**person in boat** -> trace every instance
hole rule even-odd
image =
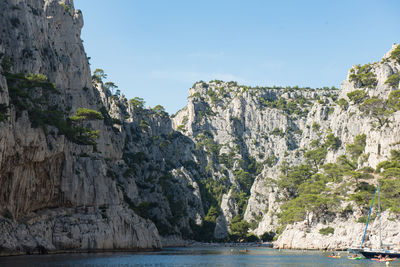
[[[378,258],[379,260],[382,259],[382,254],[379,254]]]

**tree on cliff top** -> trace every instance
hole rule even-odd
[[[107,73],[106,75],[103,69],[95,69],[95,70],[92,76],[92,81],[94,81],[100,83],[102,82],[102,79],[106,79],[107,77]]]

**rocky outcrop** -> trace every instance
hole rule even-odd
[[[343,220],[336,220],[335,222],[328,224],[319,223],[311,228],[304,222],[297,223],[287,227],[282,235],[275,244],[276,247],[294,249],[342,249],[360,247],[365,228],[365,223],[355,223],[355,216],[354,218]],[[396,246],[400,241],[399,227],[398,218],[394,217],[387,212],[384,212],[381,219],[382,235],[383,244],[391,244]],[[375,220],[369,227],[365,241],[365,246],[376,249],[379,248],[379,220]],[[328,227],[334,228],[334,233],[322,234],[320,233],[321,229],[325,229]]]

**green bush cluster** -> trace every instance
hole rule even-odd
[[[387,84],[397,89],[399,89],[400,78],[400,74],[398,72],[397,74],[393,74],[389,76],[387,80],[386,79],[385,84]]]
[[[165,110],[165,108],[161,105],[157,105],[152,109],[157,115],[168,116],[168,114]]]
[[[396,150],[391,150],[391,158],[387,161],[380,162],[377,166],[376,171],[380,174],[381,178],[379,179],[381,188],[381,204],[384,209],[389,209],[393,212],[400,214],[400,208],[398,204],[400,201],[400,151]]]
[[[289,175],[296,184],[292,185],[292,190],[295,189],[295,197],[290,198],[288,201],[281,206],[281,213],[278,214],[279,221],[281,224],[285,224],[303,220],[307,220],[310,226],[309,216],[312,212],[316,218],[320,217],[327,213],[328,211],[337,206],[338,202],[337,196],[325,185],[329,182],[329,178],[323,174],[315,173],[311,167],[303,164],[302,170],[295,170],[289,174]],[[301,171],[302,178],[294,178],[294,173]],[[277,184],[282,186],[282,182]]]
[[[93,73],[92,77],[92,81],[100,83],[102,82],[102,80],[107,78],[107,73],[106,75],[103,69],[95,69],[95,71]]]
[[[341,109],[346,111],[348,109],[349,105],[349,103],[343,98],[339,98],[341,99],[337,100],[337,104],[341,107]]]
[[[211,89],[210,88],[207,92],[207,95],[210,97],[212,104],[216,104],[216,103],[221,100],[218,97],[217,93]]]
[[[150,126],[148,122],[146,120],[142,119],[141,120],[139,124],[139,128],[146,131],[147,130],[151,127]]]
[[[321,235],[325,235],[334,234],[334,228],[330,227],[325,227],[327,228],[321,228],[319,231],[319,232]]]
[[[318,122],[313,122],[312,126],[312,130],[318,132],[319,131],[321,127],[320,124],[316,123]]]
[[[96,145],[95,141],[98,137],[99,131],[84,127],[80,124],[84,120],[103,118],[99,112],[87,109],[78,109],[79,111],[74,117],[65,119],[63,110],[56,106],[49,106],[48,101],[49,97],[59,93],[54,84],[49,81],[47,77],[42,74],[27,74],[19,73],[15,74],[7,73],[5,74],[7,81],[11,103],[15,107],[17,116],[18,117],[26,110],[30,119],[32,127],[42,127],[45,132],[47,132],[47,125],[55,126],[58,130],[58,134],[66,136],[72,142],[83,145]]]
[[[245,220],[243,218],[241,215],[237,215],[231,220],[230,225],[230,240],[237,241],[243,240],[247,238],[248,234],[249,227],[250,227],[249,223]]]
[[[389,116],[400,109],[400,91],[396,90],[396,91],[391,92],[386,100],[376,97],[372,97],[362,96],[364,97],[357,102],[362,104],[359,107],[360,111],[362,111],[364,115],[370,116],[377,120],[379,128],[382,127],[390,122]]]
[[[274,108],[279,109],[290,115],[295,114],[301,116],[307,116],[307,115],[309,111],[307,107],[312,103],[303,97],[301,97],[294,99],[292,99],[289,101],[282,97],[277,100],[270,100],[270,99],[266,97],[264,98],[260,98],[260,104],[264,107]]]
[[[276,127],[271,131],[271,135],[275,135],[278,136],[283,137],[285,136],[285,132],[281,129],[277,127]]]
[[[134,98],[129,100],[130,103],[132,104],[135,111],[142,111],[144,108],[145,102],[143,98],[138,97],[134,97]]]
[[[346,147],[346,151],[350,156],[353,161],[355,161],[360,157],[364,150],[366,145],[366,136],[365,134],[361,134],[361,135],[356,136],[353,144],[348,144]]]
[[[348,98],[355,104],[359,104],[362,103],[367,96],[367,93],[363,90],[355,90],[347,94]]]
[[[398,45],[392,52],[390,56],[390,58],[395,60],[396,61],[400,64],[400,45]]]
[[[278,215],[282,230],[284,225],[298,221],[305,220],[309,220],[309,214],[313,212],[314,218],[329,212],[334,212],[340,201],[339,194],[325,185],[331,181],[335,183],[341,182],[344,175],[350,176],[356,179],[358,185],[358,179],[369,176],[370,169],[365,169],[360,172],[356,171],[357,165],[357,160],[364,150],[365,146],[365,135],[360,135],[356,137],[354,143],[348,145],[347,151],[351,156],[352,160],[349,160],[346,155],[340,156],[336,163],[329,163],[321,166],[326,156],[327,149],[334,149],[340,146],[340,140],[331,133],[325,139],[325,143],[321,144],[317,141],[312,143],[312,147],[316,148],[305,153],[305,157],[309,159],[309,164],[301,164],[297,166],[290,166],[284,162],[281,166],[281,175],[277,182],[277,186],[284,194],[286,201],[281,207],[281,211]],[[359,193],[351,198],[355,200],[359,199],[362,193]],[[361,187],[359,191],[364,191]]]
[[[103,120],[104,118],[100,112],[86,108],[78,108],[74,116],[70,116],[69,118],[70,120],[75,122],[79,122],[87,120]]]
[[[196,148],[199,149],[205,149],[207,154],[216,156],[217,157],[218,157],[220,149],[221,149],[222,145],[216,143],[213,138],[212,134],[206,131],[203,131],[202,133],[196,136],[197,143],[196,144]]]
[[[377,85],[377,81],[376,76],[372,71],[372,65],[370,64],[366,64],[362,66],[358,65],[351,69],[349,78],[351,82],[353,82],[359,87],[374,87]]]
[[[58,3],[61,4],[59,5],[63,7],[65,12],[69,14],[70,14],[70,8],[67,4],[60,2],[62,3]]]

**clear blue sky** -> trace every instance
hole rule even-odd
[[[96,68],[102,68],[108,75],[108,81],[113,81],[129,99],[136,96],[144,98],[148,106],[163,105],[169,113],[174,113],[186,105],[188,90],[195,81],[219,79],[228,81],[235,80],[241,84],[270,86],[275,85],[306,86],[313,87],[334,86],[339,87],[351,66],[379,60],[391,47],[393,43],[400,41],[400,0],[317,0],[313,1],[255,0],[244,1],[228,0],[177,1],[173,0],[117,0],[113,1],[99,0],[75,0],[75,8],[83,10],[85,24],[82,34],[86,51],[91,60],[92,71]]]

